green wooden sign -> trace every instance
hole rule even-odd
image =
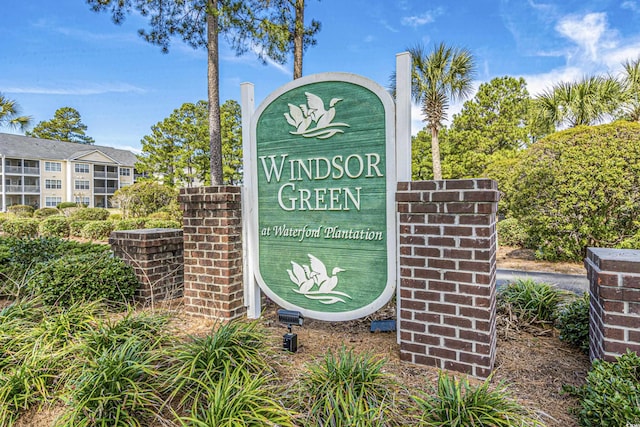
[[[251,164],[253,184],[254,222],[256,261],[255,269],[258,283],[264,292],[277,303],[285,308],[298,310],[309,317],[325,320],[349,320],[370,314],[386,303],[394,293],[396,272],[394,195],[395,191],[394,108],[392,99],[384,89],[370,80],[349,74],[327,73],[299,79],[283,87],[268,97],[253,116],[252,137],[255,142]]]

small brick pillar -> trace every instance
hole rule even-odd
[[[237,186],[213,186],[209,187],[182,188],[178,197],[183,209],[184,253],[184,298],[186,311],[191,314],[224,320],[229,320],[242,316],[245,312],[244,304],[242,266],[243,262],[242,243],[241,198],[241,188]]]
[[[584,261],[590,285],[590,319],[589,328],[590,360],[603,359],[609,361],[614,361],[616,357],[630,350],[640,354],[640,250],[631,250],[596,248],[588,248],[587,255]]]
[[[398,183],[396,198],[399,217],[400,287],[399,309],[400,355],[402,360],[461,372],[485,379],[492,371],[496,352],[496,260],[497,237],[496,232],[498,192],[496,182],[488,179],[405,182]]]
[[[146,304],[153,304],[160,301],[182,297],[183,291],[183,231],[178,229],[146,229],[119,231],[112,232],[108,240],[115,255],[131,265],[142,286],[136,293],[136,300]]]

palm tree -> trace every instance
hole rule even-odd
[[[31,116],[20,116],[20,109],[17,102],[6,97],[0,92],[0,127],[6,126],[10,128],[18,128],[22,130],[26,129],[31,123]]]
[[[466,98],[472,90],[472,79],[475,73],[475,62],[470,52],[465,49],[449,47],[440,42],[431,53],[427,54],[421,45],[408,49],[412,58],[412,95],[415,102],[420,104],[424,115],[424,120],[431,133],[431,139],[434,179],[439,181],[442,177],[438,138],[438,134],[446,115],[450,101],[457,101]]]
[[[631,121],[640,121],[640,57],[634,61],[626,61],[623,65],[624,71],[623,82],[625,94],[625,100],[623,109],[625,112],[625,117]]]
[[[535,104],[543,120],[557,127],[565,125],[571,127],[582,125],[590,125],[599,123],[611,116],[619,109],[623,96],[623,88],[621,82],[609,76],[598,76],[596,77],[586,77],[577,82],[560,82],[537,97]]]

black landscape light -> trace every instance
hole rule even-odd
[[[297,352],[297,334],[292,333],[292,327],[294,324],[302,327],[304,318],[301,313],[297,311],[281,309],[277,311],[279,322],[282,323],[287,324],[288,328],[288,333],[283,335],[283,349],[292,352]]]

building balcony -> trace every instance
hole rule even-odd
[[[39,167],[24,167],[24,172],[25,174],[38,175],[40,174],[40,170]]]
[[[9,173],[22,174],[23,172],[23,167],[21,166],[13,166],[7,165],[9,166],[5,166],[5,173]]]

